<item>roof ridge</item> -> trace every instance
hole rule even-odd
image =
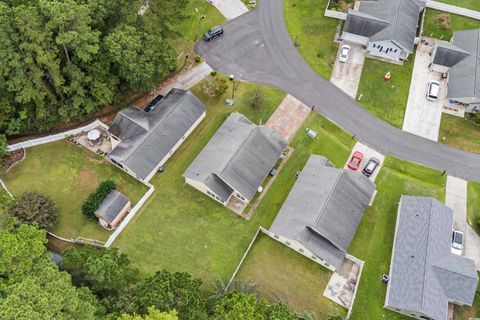
[[[444,270],[448,272],[464,276],[470,278],[474,279],[475,278],[469,275],[452,270],[448,268],[445,268],[443,265],[435,263],[432,264],[432,266],[438,269]],[[446,254],[439,259],[440,263],[444,258],[448,258],[453,256],[454,254],[450,252]],[[463,259],[461,260],[470,260],[469,258],[462,256],[457,256]]]
[[[433,199],[428,197],[429,201],[430,207],[428,219],[427,238],[427,242],[425,258],[425,263],[423,281],[422,297],[422,301],[421,306],[422,306],[422,310],[424,310],[425,301],[425,297],[426,279],[426,275],[428,267],[426,264],[427,264],[429,251],[429,244],[430,234],[431,224],[432,218],[431,220],[433,208]]]
[[[133,123],[148,131],[149,129],[144,127],[129,116],[122,111],[130,109],[136,109],[141,112],[147,115],[147,125],[149,128],[148,118],[148,114],[143,110],[134,105],[130,105],[132,106],[129,106],[123,110],[122,110],[118,113],[120,114],[128,120]]]

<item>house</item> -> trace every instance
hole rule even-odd
[[[280,157],[287,145],[287,141],[280,136],[276,131],[270,128],[257,126],[242,114],[236,113],[231,113],[200,153],[183,174],[185,182],[238,213],[250,202],[273,167]]]
[[[109,230],[116,228],[119,223],[123,218],[127,212],[131,210],[131,204],[127,197],[120,192],[115,190],[113,190],[108,194],[94,214],[98,218],[100,225]]]
[[[389,60],[397,62],[408,59],[409,55],[414,52],[414,44],[418,42],[417,31],[419,24],[420,15],[425,6],[424,2],[417,0],[380,0],[376,1],[361,1],[358,10],[349,9],[342,33],[341,39],[362,45],[367,48],[367,53],[371,56]]]
[[[446,41],[436,40],[436,45],[435,43],[434,49],[431,55],[431,59],[429,67],[429,70],[444,74],[447,74],[450,69],[469,56],[470,54],[462,49],[457,47],[451,43]]]
[[[466,112],[480,112],[480,29],[472,29],[472,30],[455,31],[452,40],[452,44],[470,54],[454,66],[449,71],[448,78],[447,97],[451,103],[455,103],[464,107]]]
[[[340,267],[345,257],[365,210],[368,206],[375,192],[375,184],[362,174],[348,169],[337,169],[326,158],[316,155],[311,155],[297,179],[269,230],[270,236],[333,271]]]
[[[190,92],[178,89],[172,89],[162,100],[158,101],[154,107],[148,112],[133,106],[127,108],[118,113],[108,131],[111,137],[112,149],[108,156],[110,161],[133,176],[140,180],[148,182],[158,170],[164,164],[205,117],[207,108]]]
[[[451,253],[451,248],[453,220],[453,210],[433,198],[425,197],[402,196],[399,203],[390,268],[390,278],[388,283],[385,304],[385,308],[419,319],[447,320],[448,304],[471,305],[473,301],[478,281],[478,277],[473,260]]]

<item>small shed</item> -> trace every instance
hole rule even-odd
[[[127,197],[119,191],[113,190],[107,196],[99,207],[95,212],[95,216],[99,219],[99,223],[105,228],[109,230],[116,228],[119,223],[125,215],[131,208],[131,204]]]

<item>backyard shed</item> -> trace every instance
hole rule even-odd
[[[100,206],[95,212],[95,216],[99,219],[99,223],[105,228],[109,230],[116,228],[119,223],[123,218],[127,212],[131,209],[131,204],[127,197],[119,191],[113,190],[107,196],[103,201]]]

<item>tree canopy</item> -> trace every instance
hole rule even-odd
[[[116,320],[178,320],[177,313],[174,311],[168,312],[161,312],[158,310],[154,308],[148,308],[148,311],[146,315],[142,317],[141,315],[133,315],[123,314]]]
[[[0,93],[0,133],[11,135],[24,132],[50,130],[55,121],[81,119],[107,104],[117,101],[122,92],[134,90],[147,90],[164,79],[176,66],[174,50],[165,39],[176,35],[171,31],[171,25],[181,21],[187,0],[173,0],[151,1],[151,9],[143,18],[135,15],[141,1],[116,0],[24,0],[12,1],[0,0]]]
[[[48,230],[52,228],[56,222],[58,210],[57,209],[54,201],[49,197],[39,193],[33,192],[28,192],[21,195],[21,196],[17,202],[9,212],[18,219],[22,223],[32,224],[37,223],[39,227]]]

